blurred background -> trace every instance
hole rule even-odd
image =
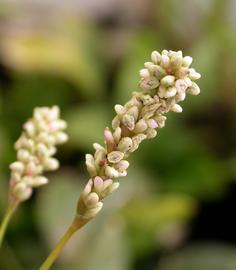
[[[103,127],[108,126],[114,114],[113,105],[129,100],[132,91],[136,90],[139,79],[138,71],[150,57],[151,50],[183,50],[184,54],[193,56],[196,69],[203,75],[199,82],[202,92],[199,97],[189,97],[183,105],[184,113],[179,115],[170,113],[166,126],[154,140],[146,141],[132,157],[128,176],[122,181],[120,190],[108,199],[101,214],[71,240],[53,269],[62,270],[200,270],[236,270],[236,222],[234,216],[236,197],[236,90],[236,34],[236,0],[99,0],[0,0],[0,204],[0,218],[6,206],[9,173],[8,164],[16,159],[13,144],[20,135],[22,123],[31,116],[33,107],[58,104],[62,110],[62,117],[68,121],[70,142],[60,148],[57,156],[62,163],[61,170],[49,175],[50,184],[37,190],[29,201],[21,205],[8,230],[3,248],[0,252],[0,270],[17,270],[36,269],[50,251],[73,218],[78,197],[88,178],[84,165],[84,154],[92,151],[92,142],[102,142]]]

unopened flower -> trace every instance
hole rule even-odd
[[[52,108],[44,107],[35,108],[33,115],[33,117],[26,122],[23,127],[23,131],[20,137],[15,144],[15,148],[17,152],[17,160],[10,165],[11,174],[10,185],[10,199],[18,201],[23,201],[29,198],[32,193],[32,189],[48,183],[48,179],[41,175],[46,171],[52,171],[58,169],[59,165],[59,161],[52,157],[56,152],[56,145],[65,143],[68,139],[68,135],[64,131],[67,125],[65,121],[60,119],[60,112],[58,106],[53,106]]]

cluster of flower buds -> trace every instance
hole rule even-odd
[[[68,139],[67,133],[63,132],[67,125],[65,121],[60,119],[60,110],[56,105],[51,108],[45,107],[34,108],[33,117],[26,122],[23,127],[23,131],[20,137],[15,144],[15,148],[17,151],[17,161],[10,165],[11,172],[10,185],[10,199],[15,200],[19,202],[27,199],[31,196],[33,187],[38,187],[47,183],[48,179],[42,175],[44,171],[52,171],[58,169],[59,165],[58,160],[52,157],[57,152],[56,145],[65,143]]]
[[[146,139],[154,138],[157,133],[156,129],[164,127],[166,119],[165,114],[170,111],[178,112],[182,112],[182,107],[177,103],[184,100],[187,94],[197,95],[201,92],[195,81],[200,78],[200,74],[190,67],[192,60],[190,56],[183,57],[181,50],[177,52],[171,51],[163,50],[161,54],[156,51],[152,52],[151,57],[152,62],[145,62],[145,68],[140,71],[141,80],[139,85],[142,91],[134,92],[131,100],[124,105],[115,105],[116,115],[112,122],[112,131],[107,127],[104,132],[105,146],[94,143],[95,155],[86,154],[86,165],[91,178],[81,195],[78,205],[78,213],[86,219],[92,219],[101,209],[103,205],[102,200],[119,187],[119,183],[114,181],[114,179],[126,176],[129,162],[126,160],[131,153],[138,149],[140,143]]]

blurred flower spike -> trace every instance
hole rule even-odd
[[[68,135],[64,131],[67,125],[65,121],[60,119],[60,110],[56,105],[51,108],[45,107],[34,108],[33,117],[26,122],[23,127],[23,131],[20,137],[15,144],[15,148],[17,152],[17,160],[10,165],[11,172],[9,196],[10,201],[20,202],[26,200],[31,196],[33,188],[48,184],[48,179],[42,175],[45,171],[52,171],[58,169],[59,163],[57,159],[52,157],[57,152],[56,145],[65,143],[68,139]]]
[[[98,212],[102,209],[103,203],[103,199],[114,191],[119,187],[119,183],[114,181],[114,179],[126,176],[129,162],[126,160],[130,154],[138,149],[139,145],[143,140],[154,138],[157,133],[157,129],[165,127],[166,116],[164,115],[170,111],[178,113],[182,112],[182,107],[178,104],[185,99],[187,94],[196,95],[200,94],[200,87],[194,82],[202,76],[192,68],[190,68],[193,59],[189,56],[183,57],[182,51],[171,51],[163,50],[161,54],[154,50],[151,55],[151,61],[144,64],[144,68],[140,70],[141,79],[139,85],[142,91],[134,92],[131,99],[124,106],[120,105],[115,105],[116,115],[112,122],[112,130],[106,128],[104,132],[105,145],[103,146],[97,143],[94,144],[95,155],[86,154],[86,162],[87,170],[91,177],[80,197],[77,210],[79,217],[85,220],[89,220],[95,217]]]

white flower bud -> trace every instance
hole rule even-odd
[[[18,198],[21,201],[27,200],[31,195],[32,193],[32,189],[25,184],[27,183],[21,182],[18,183],[14,186],[12,191],[14,196]]]
[[[28,187],[29,186],[33,188],[34,187],[38,187],[44,185],[48,183],[48,179],[46,177],[42,176],[38,176],[34,177],[30,176],[26,176],[22,178],[22,182],[26,183]]]
[[[198,85],[194,82],[193,81],[192,86],[187,89],[187,93],[188,93],[192,95],[198,95],[200,93],[200,89]]]
[[[124,158],[124,153],[119,151],[113,151],[111,152],[107,155],[108,162],[109,161],[111,163],[117,163]]]
[[[89,219],[87,220],[94,218],[102,208],[103,207],[103,203],[102,202],[98,202],[94,207],[95,208],[87,209],[86,211],[83,215],[84,220],[85,219]]]
[[[175,96],[177,92],[177,89],[175,87],[171,87],[167,89],[165,95],[166,98],[170,98]]]
[[[181,113],[183,111],[182,107],[178,104],[174,104],[171,108],[171,111],[178,113]]]
[[[93,178],[95,179],[93,181],[94,185],[94,191],[98,194],[100,194],[102,192],[103,188],[103,182],[104,182],[101,177],[97,176]]]
[[[13,182],[19,182],[21,179],[21,174],[17,172],[12,172],[11,175],[11,180],[13,180]]]
[[[144,78],[149,78],[150,76],[149,70],[146,68],[142,69],[139,71],[140,76]]]
[[[169,66],[170,62],[170,60],[168,56],[162,53],[161,58],[161,65],[165,68],[167,68]]]
[[[128,128],[129,130],[133,130],[135,126],[135,119],[132,115],[126,114],[122,117],[122,122],[124,126]]]
[[[119,177],[119,172],[117,170],[110,166],[106,166],[105,169],[105,175],[110,178],[115,178]]]
[[[44,145],[46,144],[40,143],[36,146],[36,150],[39,157],[45,157],[49,156],[49,152],[47,147]]]
[[[177,68],[181,67],[183,60],[182,54],[179,50],[179,52],[173,53],[173,54],[170,59],[171,65],[173,68]]]
[[[154,64],[159,64],[161,60],[161,54],[159,52],[155,51],[153,51],[151,55],[151,59]]]
[[[113,137],[116,143],[120,143],[119,142],[121,138],[122,131],[120,127],[117,127],[113,133]]]
[[[59,168],[59,161],[57,159],[53,158],[46,158],[46,159],[43,164],[44,165],[44,169],[47,170],[55,170]]]
[[[147,128],[147,124],[145,120],[144,119],[140,119],[136,124],[134,130],[132,130],[136,133],[140,133],[144,132]]]
[[[91,177],[94,176],[98,175],[97,174],[97,170],[96,168],[94,159],[92,155],[90,154],[86,154],[86,164],[87,170]]]
[[[147,121],[148,127],[154,129],[158,127],[158,123],[153,119],[148,119]]]
[[[179,79],[175,82],[175,86],[178,92],[185,92],[188,87],[188,83],[183,79]]]
[[[28,122],[24,124],[24,128],[28,136],[29,135],[31,137],[35,135],[36,131],[35,126],[32,121],[28,121]]]
[[[126,160],[122,160],[116,164],[115,165],[116,169],[120,172],[127,170],[129,166],[129,162]]]
[[[83,199],[90,193],[92,189],[93,183],[92,179],[90,179],[86,185],[84,189],[81,194],[81,198]]]
[[[173,86],[175,81],[175,76],[169,75],[165,76],[165,77],[161,79],[161,84],[164,86],[168,86],[166,87],[170,86]]]
[[[150,90],[154,89],[158,87],[160,83],[159,80],[155,77],[149,77],[147,78],[143,78],[140,82],[140,84],[139,84],[142,89],[146,90]]]
[[[114,108],[115,110],[118,115],[121,114],[125,113],[125,109],[124,106],[117,104],[117,106],[116,104]]]
[[[25,166],[23,165],[25,164],[19,161],[17,161],[11,164],[10,165],[10,169],[15,172],[21,174],[24,170]]]
[[[92,208],[95,207],[95,206],[99,200],[99,196],[94,192],[93,192],[89,194],[88,195],[88,196],[84,198],[84,202],[85,204],[88,208]]]
[[[56,144],[62,144],[68,141],[68,135],[64,132],[60,131],[62,132],[55,132],[57,133],[53,136],[55,136]]]
[[[193,58],[189,56],[185,56],[183,59],[183,63],[181,64],[185,67],[188,67],[192,64]]]
[[[189,68],[189,78],[194,81],[200,79],[201,77],[200,73],[196,72],[195,69],[191,68],[190,70]]]
[[[117,149],[124,153],[128,151],[132,148],[133,142],[131,138],[129,137],[123,137],[119,143]]]
[[[103,146],[98,143],[94,143],[93,146],[94,149],[97,150],[101,149],[105,149]]]
[[[102,194],[103,198],[109,195],[115,191],[116,190],[117,190],[120,184],[117,182],[112,184],[108,187],[108,188],[104,190]]]
[[[133,117],[135,120],[136,121],[137,121],[139,114],[139,110],[137,106],[133,106],[127,110],[126,114],[133,116]]]
[[[146,132],[146,136],[148,136],[145,138],[150,139],[156,137],[157,133],[157,131],[156,130],[152,128],[148,128]]]
[[[29,151],[23,149],[19,149],[21,150],[18,150],[17,155],[17,159],[22,162],[24,163],[28,161],[30,157],[30,155]]]

